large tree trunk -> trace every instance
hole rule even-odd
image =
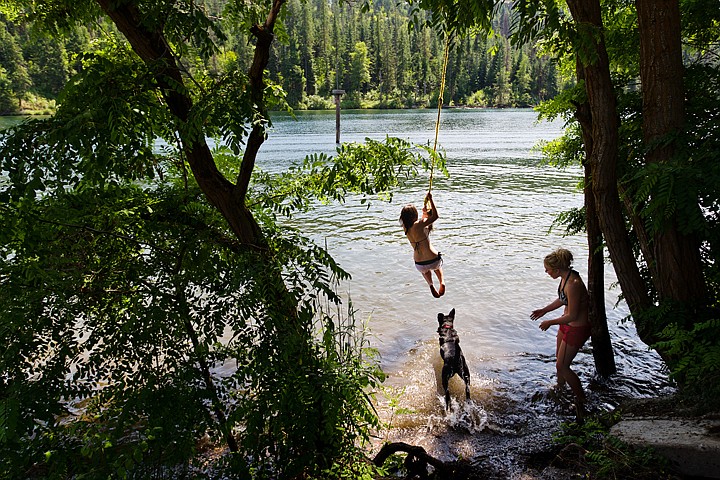
[[[607,321],[605,302],[603,239],[592,189],[592,173],[589,159],[592,155],[594,144],[592,136],[592,118],[589,103],[576,104],[576,112],[575,116],[580,123],[586,156],[583,162],[584,174],[584,202],[586,213],[586,227],[589,253],[588,266],[589,318],[592,328],[592,348],[596,369],[599,376],[605,378],[611,376],[617,372]],[[579,80],[584,79],[581,64],[578,58],[577,63],[577,75]]]
[[[684,103],[682,51],[680,23],[681,19],[678,0],[636,0],[640,38],[640,68],[643,104],[643,140],[647,148],[646,159],[648,163],[670,161],[676,152],[674,143],[667,140],[673,135],[681,132],[684,122]],[[696,236],[679,232],[677,218],[671,218],[662,231],[651,239],[656,263],[653,279],[660,301],[668,300],[676,304],[680,303],[691,309],[695,306],[702,306],[706,298],[706,288],[703,276],[699,242]]]
[[[130,43],[135,52],[155,73],[155,79],[169,110],[177,119],[177,127],[184,154],[196,180],[211,204],[219,210],[242,245],[256,251],[258,262],[262,264],[257,273],[256,283],[264,289],[268,308],[265,328],[274,331],[278,342],[278,371],[291,371],[304,361],[308,365],[314,357],[311,334],[297,316],[297,302],[283,281],[281,268],[266,245],[267,241],[257,222],[245,204],[248,187],[258,151],[265,139],[264,129],[255,123],[247,141],[245,152],[236,185],[231,182],[218,170],[202,129],[185,128],[193,105],[192,98],[174,86],[185,84],[179,63],[161,30],[147,28],[135,4],[108,0],[96,0]],[[285,0],[275,0],[264,25],[254,25],[251,30],[257,40],[254,59],[249,73],[254,105],[259,115],[266,118],[264,95],[264,71],[267,66],[275,21]],[[329,420],[322,409],[321,399],[317,398],[305,413],[317,419],[321,432]],[[228,425],[222,428],[231,451],[237,451],[238,447]],[[318,437],[314,444],[317,452],[323,449],[324,439]],[[212,378],[206,377],[207,389],[212,392],[214,388]],[[226,421],[223,413],[219,418]],[[316,379],[308,377],[310,383]],[[198,132],[191,136],[190,131]]]
[[[266,249],[265,240],[255,219],[245,206],[244,195],[247,189],[247,184],[234,185],[219,172],[202,130],[196,128],[197,134],[192,137],[181,125],[188,121],[193,99],[170,85],[183,85],[183,80],[179,62],[161,31],[147,29],[142,21],[140,12],[133,3],[120,3],[109,0],[96,0],[104,12],[109,16],[140,58],[156,70],[155,77],[170,111],[180,121],[179,133],[184,153],[192,171],[201,189],[211,203],[221,212],[240,241],[248,248]],[[249,183],[249,173],[254,165],[254,157],[261,143],[257,137],[265,138],[254,130],[247,144],[252,143],[254,147],[248,166],[244,158],[242,169],[245,174],[241,179]],[[273,10],[265,25],[260,28],[271,33],[282,0],[276,0],[277,8]],[[260,80],[253,83],[262,84],[262,72],[267,63],[267,55],[256,53],[255,62],[265,60],[265,64],[253,65],[254,72],[260,71]],[[261,47],[269,50],[269,42],[264,42]]]
[[[593,147],[588,160],[591,168],[592,187],[599,223],[625,299],[632,313],[635,317],[650,305],[649,298],[635,259],[625,225],[617,187],[617,175],[616,171],[618,150],[619,124],[616,108],[616,101],[610,75],[608,57],[604,42],[600,4],[598,0],[568,0],[567,4],[579,31],[585,33],[586,39],[590,39],[591,50],[575,53],[581,57],[581,64],[590,111]],[[648,332],[639,332],[645,342]]]

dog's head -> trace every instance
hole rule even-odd
[[[442,313],[438,313],[438,322],[439,326],[437,331],[440,332],[444,329],[454,329],[455,308],[454,308],[446,315]]]

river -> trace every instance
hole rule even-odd
[[[367,323],[370,344],[378,350],[387,379],[384,392],[377,396],[377,409],[388,426],[378,433],[378,445],[383,441],[404,441],[425,447],[429,453],[445,460],[466,458],[497,473],[497,478],[513,478],[524,468],[522,458],[547,446],[561,422],[574,419],[569,397],[555,403],[547,394],[554,381],[555,326],[545,333],[529,317],[530,312],[551,302],[556,294],[557,283],[544,272],[543,257],[561,245],[575,253],[575,268],[587,279],[587,244],[583,235],[567,236],[550,228],[558,213],[583,206],[582,194],[578,187],[582,173],[579,167],[562,170],[543,164],[535,146],[562,134],[562,121],[537,123],[533,110],[477,110],[449,109],[442,112],[439,143],[446,152],[449,177],[434,176],[433,194],[440,217],[430,239],[443,256],[447,293],[440,299],[433,298],[412,260],[412,250],[398,222],[400,209],[406,203],[421,204],[429,183],[427,176],[394,193],[392,202],[372,201],[369,208],[352,197],[346,204],[321,206],[297,222],[306,235],[327,246],[334,257],[353,277],[340,289],[352,302],[358,320]],[[590,341],[578,354],[574,366],[589,394],[589,411],[612,410],[622,399],[649,397],[671,392],[660,358],[639,340],[624,303],[618,302],[619,290],[610,262],[606,263],[606,309],[619,374],[608,381],[596,381]],[[335,112],[299,112],[296,121],[286,115],[273,115],[273,129],[258,158],[258,166],[274,172],[316,151],[332,154],[335,149]],[[341,112],[341,142],[361,142],[367,137],[380,141],[389,135],[432,146],[436,112],[431,110]],[[437,334],[437,314],[456,309],[455,325],[471,372],[471,403],[454,403],[465,395],[458,376],[451,382],[454,408],[447,414],[437,388],[440,365]]]
[[[562,134],[562,122],[537,122],[533,110],[482,110],[446,109],[442,114],[439,142],[447,154],[448,178],[435,173],[433,193],[440,217],[430,239],[443,254],[447,292],[442,298],[434,299],[412,262],[412,250],[397,219],[403,204],[421,204],[428,187],[428,177],[420,177],[395,193],[391,203],[372,198],[369,207],[351,196],[345,204],[322,205],[292,221],[308,236],[328,247],[332,255],[353,278],[339,287],[347,303],[351,298],[357,321],[367,325],[369,343],[377,352],[388,378],[376,398],[376,407],[386,426],[377,433],[376,448],[384,441],[402,441],[423,446],[432,455],[447,461],[463,457],[501,478],[517,478],[526,467],[524,459],[548,446],[560,423],[574,418],[569,398],[556,402],[547,395],[555,381],[554,366],[555,327],[543,333],[529,317],[530,312],[549,303],[556,294],[557,283],[544,272],[543,256],[561,245],[575,253],[575,267],[586,280],[588,252],[584,236],[565,236],[550,228],[558,213],[582,206],[579,168],[560,169],[544,165],[534,146]],[[671,392],[660,358],[639,340],[624,303],[618,301],[619,290],[609,261],[606,276],[606,307],[618,374],[607,382],[596,380],[590,341],[579,353],[574,365],[588,391],[590,412],[610,410],[624,399],[650,397]],[[273,114],[273,127],[259,154],[257,166],[275,173],[315,152],[335,153],[335,112],[297,112],[295,119],[286,114]],[[367,137],[382,141],[388,135],[432,146],[436,116],[435,110],[407,110],[399,111],[342,111],[341,141],[361,142]],[[457,377],[452,380],[453,408],[447,413],[437,389],[440,364],[437,334],[437,315],[455,308],[455,324],[471,374],[471,401],[464,404],[462,383]],[[0,128],[14,124],[18,118],[1,118]]]

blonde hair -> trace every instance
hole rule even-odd
[[[568,250],[563,248],[559,248],[554,251],[546,256],[544,260],[544,264],[548,267],[555,269],[570,269],[572,266],[573,259],[573,254]]]

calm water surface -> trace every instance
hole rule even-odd
[[[293,223],[328,249],[353,279],[340,286],[346,299],[351,298],[358,320],[368,324],[371,345],[380,352],[382,368],[389,374],[384,393],[377,397],[377,409],[389,426],[378,434],[378,441],[400,440],[424,446],[433,455],[449,460],[462,456],[490,466],[502,478],[514,478],[522,468],[522,457],[547,444],[560,422],[573,418],[569,400],[554,402],[546,393],[555,382],[554,363],[555,328],[543,333],[529,317],[530,312],[551,302],[558,286],[544,271],[542,257],[560,245],[575,253],[575,268],[586,278],[587,248],[583,236],[564,237],[549,230],[557,214],[582,205],[582,194],[576,189],[581,175],[580,169],[560,170],[542,165],[534,145],[561,135],[562,123],[538,123],[532,110],[444,110],[439,143],[446,150],[449,177],[435,176],[433,193],[440,216],[430,239],[443,254],[447,293],[440,299],[433,298],[412,260],[412,250],[398,222],[399,211],[405,203],[421,204],[429,184],[427,176],[394,193],[393,203],[372,200],[369,208],[352,197],[346,204],[321,206]],[[608,263],[606,299],[609,323],[619,374],[608,382],[593,382],[594,368],[590,343],[578,355],[575,366],[588,390],[591,410],[608,410],[624,398],[653,396],[670,391],[659,358],[639,340],[631,323],[622,321],[629,313],[624,303],[616,304],[619,290],[609,288],[616,280]],[[274,127],[259,154],[258,167],[273,172],[281,171],[314,152],[335,153],[335,112],[299,112],[296,120],[285,114],[273,114]],[[367,137],[382,141],[388,135],[432,146],[436,115],[434,110],[342,112],[342,142],[361,142]],[[437,387],[440,362],[436,330],[438,313],[456,309],[456,326],[471,373],[471,403],[455,405],[449,415],[444,411]],[[456,378],[450,383],[456,398],[461,398],[462,382]],[[18,123],[16,118],[0,117],[0,129]]]
[[[556,214],[582,206],[582,194],[577,187],[582,172],[578,169],[561,170],[542,165],[535,144],[561,135],[562,123],[538,123],[532,110],[447,110],[443,112],[439,143],[446,150],[449,177],[434,177],[433,193],[440,217],[430,239],[443,254],[447,293],[440,299],[433,298],[420,274],[414,268],[411,249],[397,220],[404,203],[421,204],[429,183],[427,177],[396,193],[391,204],[373,200],[369,209],[354,198],[342,205],[322,206],[299,221],[305,233],[325,245],[353,278],[341,287],[371,331],[371,343],[380,352],[383,369],[389,374],[387,395],[378,397],[379,412],[394,426],[381,434],[381,439],[410,441],[424,446],[439,456],[480,458],[499,444],[497,437],[523,439],[523,450],[547,440],[548,432],[572,414],[568,401],[557,404],[546,396],[554,381],[555,328],[543,333],[529,317],[530,312],[551,302],[558,284],[545,273],[542,261],[545,255],[560,245],[574,252],[576,269],[587,279],[587,246],[583,236],[564,237],[550,229]],[[624,303],[616,304],[620,289],[610,289],[616,278],[608,263],[606,304],[619,375],[589,391],[592,410],[610,409],[623,398],[651,396],[668,391],[660,359],[639,340],[632,324],[623,320],[629,313]],[[297,121],[283,115],[273,116],[274,130],[260,152],[259,166],[272,171],[298,161],[311,152],[335,153],[335,112],[299,113]],[[381,140],[389,135],[432,146],[436,111],[427,110],[404,111],[354,111],[342,113],[341,141],[362,142],[365,137]],[[437,372],[440,366],[436,328],[438,312],[447,312],[456,308],[456,325],[471,372],[471,402],[446,415],[437,393]],[[576,359],[577,370],[587,388],[595,371],[589,342]],[[390,406],[391,397],[414,413],[398,415]],[[461,397],[461,380],[452,382],[456,396]]]

